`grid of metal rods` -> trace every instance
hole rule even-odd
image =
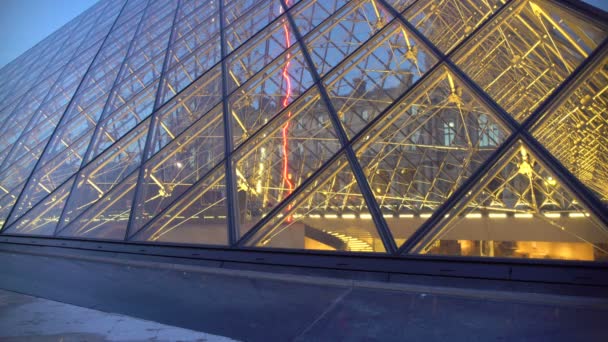
[[[2,234],[52,236],[77,239],[140,241],[212,246],[304,248],[304,239],[316,239],[342,252],[427,253],[465,221],[533,218],[608,255],[608,39],[606,15],[569,1],[425,0],[245,0],[103,0],[0,70],[0,152],[0,225]]]

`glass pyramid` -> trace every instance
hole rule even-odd
[[[608,261],[608,24],[606,13],[571,1],[543,0],[504,1],[500,0],[102,0],[0,70],[0,180],[0,234],[74,239],[252,249],[314,250],[326,253],[373,253]]]

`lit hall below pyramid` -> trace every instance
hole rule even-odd
[[[576,1],[536,0],[102,0],[0,70],[0,190],[0,234],[74,240],[115,241],[131,244],[293,251],[313,250],[324,254],[375,253],[406,257],[413,254],[471,257],[608,261],[608,15]]]

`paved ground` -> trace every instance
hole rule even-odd
[[[108,312],[112,312],[170,325],[246,341],[605,341],[608,331],[605,319],[608,313],[607,298],[538,293],[521,293],[388,284],[375,282],[332,279],[228,270],[216,270],[190,266],[150,265],[122,260],[114,262],[82,258],[78,259],[0,251],[0,288],[20,292]],[[15,325],[13,315],[0,310],[0,328]],[[141,331],[139,324],[117,323],[115,331]],[[52,336],[63,328],[46,333]],[[22,306],[16,303],[17,313]],[[54,318],[50,322],[61,323]]]
[[[0,341],[30,341],[34,342],[53,341],[158,341],[193,341],[226,342],[235,341],[228,338],[170,326],[158,323],[71,305],[2,290],[0,290]]]

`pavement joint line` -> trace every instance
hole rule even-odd
[[[419,293],[423,295],[444,295],[463,298],[469,298],[502,301],[511,301],[529,304],[551,304],[583,308],[594,308],[608,311],[608,299],[596,297],[584,296],[558,295],[531,292],[473,289],[428,285],[405,284],[401,283],[348,279],[342,279],[327,277],[289,274],[247,270],[229,269],[224,268],[153,261],[129,260],[113,257],[87,256],[64,253],[5,250],[0,248],[0,253],[13,254],[22,254],[78,260],[89,262],[98,262],[108,264],[146,268],[151,269],[158,269],[226,276],[230,277],[249,278],[287,282],[310,285],[321,285],[338,287],[383,290],[413,293]]]
[[[314,326],[331,312],[339,303],[343,301],[343,299],[353,291],[353,287],[349,287],[342,293],[338,296],[325,308],[321,314],[317,317],[300,333],[295,337],[294,337],[293,341],[297,340],[308,332],[311,331]]]

